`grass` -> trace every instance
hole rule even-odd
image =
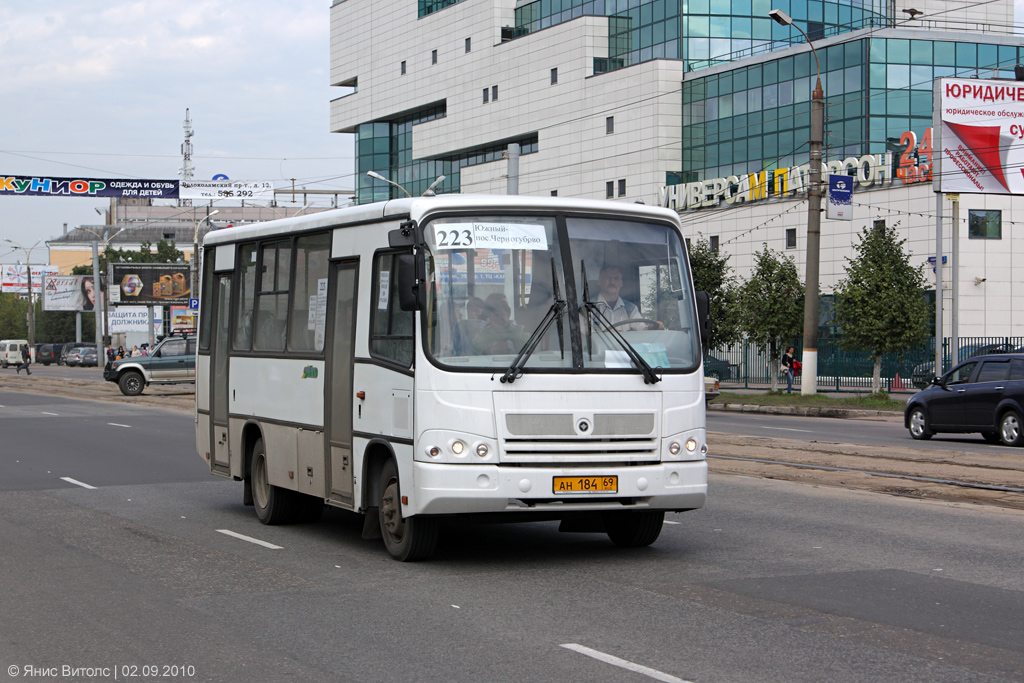
[[[887,410],[903,412],[906,402],[889,398],[885,393],[854,396],[839,398],[821,394],[805,396],[795,392],[791,394],[780,393],[774,394],[766,393],[751,394],[727,392],[713,399],[712,403],[720,404],[729,403],[737,403],[767,406],[810,406],[878,410]]]

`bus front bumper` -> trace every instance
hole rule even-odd
[[[588,466],[584,467],[511,467],[495,465],[458,465],[413,462],[414,491],[404,512],[408,515],[423,514],[436,515],[469,513],[587,511],[641,509],[675,511],[698,509],[704,505],[707,491],[707,463],[702,460],[629,467]],[[554,493],[555,477],[578,477],[616,478],[616,491],[612,493]]]

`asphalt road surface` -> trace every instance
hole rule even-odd
[[[435,560],[408,565],[392,561],[377,541],[363,541],[359,517],[331,509],[316,525],[265,527],[241,503],[241,484],[208,476],[192,444],[192,419],[179,413],[0,392],[0,624],[0,669],[11,681],[31,673],[54,680],[157,680],[240,681],[964,681],[1024,680],[1024,546],[1020,539],[1024,514],[1013,510],[920,501],[746,477],[713,476],[706,508],[673,516],[652,548],[617,549],[602,535],[557,533],[557,524],[483,525],[464,522],[448,525]]]

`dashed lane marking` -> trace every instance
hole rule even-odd
[[[60,479],[69,483],[88,489],[96,489],[97,487],[89,485],[85,483],[69,477],[61,477]]]
[[[657,670],[641,665],[574,643],[561,644],[562,647],[593,658],[611,665],[641,674],[665,683],[692,683],[685,680]]]
[[[282,549],[282,547],[251,537],[226,529],[217,529],[218,532],[235,538],[271,549]]]

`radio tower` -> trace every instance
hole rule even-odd
[[[186,109],[186,117],[183,125],[184,131],[184,142],[181,147],[181,152],[183,156],[183,163],[179,170],[181,181],[191,181],[194,174],[193,168],[191,163],[192,149],[191,139],[193,132],[189,115],[189,109]],[[192,199],[179,200],[179,205],[183,206],[192,207]]]

